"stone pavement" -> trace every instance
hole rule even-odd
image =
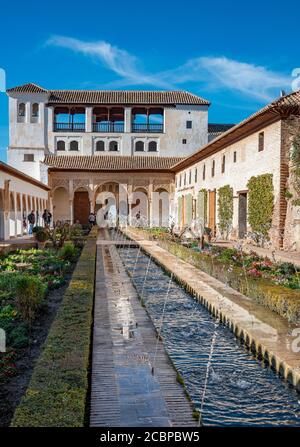
[[[4,254],[20,249],[27,249],[36,247],[36,242],[33,236],[21,236],[23,237],[19,237],[6,240],[0,241],[0,254]]]
[[[102,230],[98,242],[94,321],[90,424],[91,426],[146,427],[195,426],[196,422],[192,419],[192,406],[187,400],[182,387],[176,380],[176,373],[164,349],[162,342],[157,340],[154,327],[147,313],[141,305],[136,291],[125,269],[115,246],[110,240],[106,245],[103,240],[108,240],[107,233]],[[157,353],[155,365],[153,373],[154,355],[157,346]]]

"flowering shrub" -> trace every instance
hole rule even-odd
[[[258,278],[262,276],[262,273],[258,270],[255,268],[251,268],[253,269],[250,269],[247,271],[248,275],[252,276],[253,277]]]

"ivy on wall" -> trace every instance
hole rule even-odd
[[[218,226],[221,233],[222,237],[228,238],[230,230],[232,225],[233,213],[233,190],[228,184],[218,189]]]
[[[189,225],[191,223],[192,219],[192,194],[187,194],[185,197],[185,224]]]
[[[249,190],[248,199],[248,220],[251,227],[252,231],[256,232],[265,237],[268,237],[268,233],[271,228],[274,203],[273,174],[265,174],[251,177],[247,185]]]
[[[297,131],[293,138],[292,145],[291,156],[290,156],[292,163],[292,185],[298,197],[300,194],[300,131]],[[299,197],[292,201],[293,206],[299,206],[300,201]]]
[[[207,205],[208,201],[207,200],[208,194],[206,189],[202,189],[198,192],[197,201],[197,215],[198,221],[201,227],[205,227],[207,223]]]

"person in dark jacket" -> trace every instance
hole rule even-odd
[[[35,215],[33,209],[29,215],[28,214],[29,230],[29,235],[32,235],[33,232],[33,228],[35,223]]]
[[[51,222],[52,216],[52,215],[46,208],[43,213],[42,217],[44,221],[45,226],[49,226]]]

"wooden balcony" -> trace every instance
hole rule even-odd
[[[133,123],[132,126],[132,132],[135,133],[163,133],[163,129],[164,125],[162,124],[149,124],[151,123],[145,124],[141,124]]]
[[[85,132],[85,123],[54,123],[54,131],[57,132]]]
[[[93,132],[108,133],[123,133],[124,131],[124,123],[122,122],[97,122],[98,123],[93,123]]]

